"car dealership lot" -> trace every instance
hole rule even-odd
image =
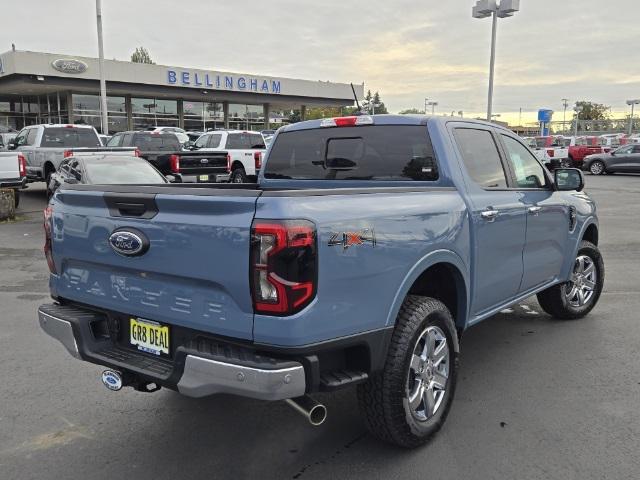
[[[462,339],[460,381],[450,417],[439,435],[427,446],[409,452],[382,444],[367,436],[358,416],[353,389],[322,397],[330,412],[326,424],[315,429],[281,402],[273,404],[225,396],[194,401],[167,390],[145,395],[128,389],[116,393],[105,390],[99,379],[100,367],[76,361],[37,327],[36,308],[48,299],[47,269],[42,250],[41,211],[45,204],[41,184],[33,184],[24,192],[18,213],[24,218],[20,223],[0,224],[0,444],[0,478],[325,478],[331,476],[361,478],[638,478],[640,441],[640,355],[638,314],[640,307],[639,211],[640,177],[618,175],[597,177],[586,175],[587,189],[598,202],[601,246],[607,271],[604,293],[596,309],[584,320],[559,322],[542,313],[534,298],[469,330]]]

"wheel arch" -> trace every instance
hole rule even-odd
[[[585,240],[597,246],[599,239],[599,235],[598,226],[593,222],[589,222],[583,230],[581,237],[582,240]]]
[[[234,160],[231,165],[231,171],[239,167],[240,168],[246,172],[246,169],[243,163],[239,160]]]
[[[469,293],[468,268],[460,257],[455,252],[448,250],[438,250],[428,254],[422,258],[416,264],[407,274],[397,292],[387,318],[386,325],[390,326],[395,324],[399,310],[407,295],[413,294],[433,297],[443,302],[451,312],[456,326],[459,332],[466,328],[468,317]]]
[[[57,170],[51,161],[46,161],[43,166],[42,175],[43,175],[43,179],[46,179],[47,173],[51,172],[52,173],[53,173]]]

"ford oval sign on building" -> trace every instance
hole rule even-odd
[[[52,62],[52,67],[57,70],[63,73],[72,74],[78,74],[83,73],[87,70],[88,66],[87,64],[81,61],[73,59],[57,59]]]
[[[143,233],[136,229],[130,228],[122,228],[114,231],[109,238],[109,243],[112,249],[117,253],[124,256],[138,256],[144,254],[148,249],[150,245],[149,241]]]

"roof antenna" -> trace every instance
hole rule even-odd
[[[357,110],[355,113],[355,115],[362,115],[362,113],[360,105],[358,101],[354,86],[353,87],[353,83],[350,83],[351,87],[353,93],[357,108]]]

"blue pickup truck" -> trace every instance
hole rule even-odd
[[[443,425],[454,396],[462,332],[474,324],[534,294],[544,311],[559,319],[583,318],[596,304],[603,288],[604,264],[598,249],[598,224],[595,204],[584,191],[581,171],[558,167],[551,176],[516,134],[486,122],[440,117],[382,115],[347,117],[309,121],[280,128],[268,151],[257,184],[78,185],[63,185],[45,210],[46,254],[53,302],[39,307],[41,329],[61,342],[75,358],[107,367],[101,379],[113,391],[128,386],[147,393],[166,386],[192,398],[225,393],[267,400],[286,400],[316,425],[324,420],[327,410],[309,395],[355,385],[365,424],[376,437],[409,448],[426,442]]]

